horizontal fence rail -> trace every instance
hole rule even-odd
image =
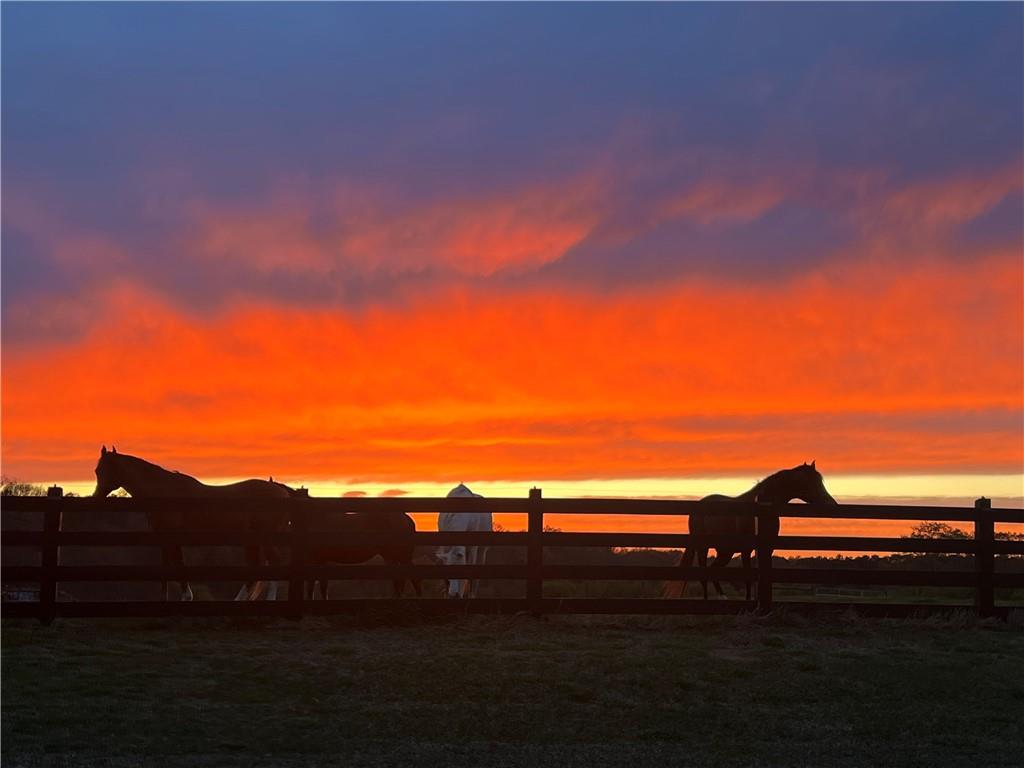
[[[308,510],[311,515],[318,513],[372,512],[435,513],[441,512],[462,513],[480,512],[529,514],[538,511],[542,514],[635,515],[689,515],[698,510],[703,514],[728,516],[770,514],[793,518],[895,520],[959,522],[973,522],[978,508],[954,507],[841,504],[837,505],[795,504],[778,505],[732,502],[664,499],[564,498],[542,498],[532,499],[497,497],[436,498],[430,497],[384,497],[260,499],[170,498],[141,500],[126,498],[65,497],[56,503],[52,497],[3,497],[3,509],[42,512],[56,504],[85,513],[123,511],[128,509],[157,512],[179,512],[184,508],[197,513],[255,512],[298,509]],[[996,522],[1024,523],[1024,509],[988,509]]]
[[[38,550],[39,565],[2,565],[3,583],[39,584],[38,600],[4,601],[3,616],[37,618],[47,623],[57,616],[289,616],[316,615],[414,607],[420,612],[641,613],[733,614],[745,610],[771,611],[774,585],[958,587],[974,590],[976,611],[983,616],[1006,615],[1007,607],[994,605],[995,588],[1024,588],[1024,573],[995,573],[995,555],[1024,555],[1024,542],[995,540],[994,523],[1024,523],[1024,510],[991,508],[986,498],[971,508],[846,505],[760,505],[755,503],[620,499],[544,499],[537,488],[526,498],[160,499],[3,497],[4,522],[13,514],[38,516],[41,530],[3,530],[2,545]],[[544,530],[545,515],[688,515],[697,510],[711,516],[931,521],[974,523],[974,539],[940,539],[833,536],[718,535],[567,532]],[[186,579],[197,581],[279,581],[289,583],[288,601],[58,601],[58,584],[85,582],[166,582]],[[315,580],[394,580],[463,579],[514,580],[526,583],[525,597],[452,600],[426,598],[307,600],[304,585]],[[285,563],[272,565],[61,565],[63,547],[158,548],[181,547],[269,547],[288,553]],[[545,581],[756,581],[756,600],[711,601],[691,599],[616,598],[554,598],[543,595]],[[292,524],[287,530],[257,533],[246,531],[63,531],[63,514],[71,512],[82,519],[105,514],[135,515],[177,513],[185,510],[197,520],[204,515],[285,513]],[[639,565],[564,565],[545,562],[545,551],[554,548],[682,548],[695,546],[757,552],[752,569]],[[347,513],[443,513],[522,513],[528,525],[525,532],[406,532],[330,530],[331,516]],[[430,548],[460,546],[525,548],[525,561],[515,565],[341,564],[314,561],[325,548],[367,548],[400,545]],[[965,555],[975,560],[971,571],[779,567],[769,553],[776,551],[842,551]],[[962,608],[892,603],[811,603],[786,601],[787,609],[851,608],[879,615],[904,615],[925,609]]]

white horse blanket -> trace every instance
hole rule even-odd
[[[438,532],[484,531],[489,532],[493,530],[492,516],[490,512],[470,513],[455,513],[441,512],[438,517]],[[488,547],[480,546],[459,546],[439,547],[437,554],[438,560],[445,564],[456,565],[484,565]],[[473,597],[476,593],[478,580],[462,579],[449,579],[447,583],[446,594],[450,597]],[[448,497],[482,497],[460,483],[447,494]]]

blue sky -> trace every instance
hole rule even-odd
[[[187,226],[187,208],[198,199],[226,205],[258,202],[283,184],[302,187],[318,199],[338,181],[387,187],[391,206],[402,206],[601,173],[612,177],[605,227],[639,225],[640,237],[608,245],[595,236],[574,247],[567,262],[584,261],[596,280],[619,273],[640,254],[640,274],[659,271],[664,244],[695,237],[695,252],[671,270],[764,268],[739,255],[785,231],[794,245],[766,256],[783,269],[800,267],[857,236],[839,211],[797,199],[718,237],[684,221],[651,228],[640,221],[652,202],[694,180],[722,173],[741,184],[766,175],[813,174],[813,199],[827,194],[836,174],[880,174],[889,186],[1002,167],[1021,155],[1022,110],[1009,108],[1021,94],[1021,6],[952,4],[803,6],[614,5],[317,4],[313,5],[87,4],[9,4],[4,8],[4,189],[46,205],[68,226],[100,229],[137,249],[139,262],[174,258],[153,245]],[[28,230],[10,215],[5,295],[74,286],[77,276],[58,274]],[[1021,225],[1016,198],[986,226],[986,237],[1015,236]]]

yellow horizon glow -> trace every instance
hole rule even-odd
[[[291,486],[308,488],[312,496],[330,498],[356,493],[372,497],[395,494],[417,497],[442,497],[461,481],[485,497],[508,498],[526,497],[531,488],[538,486],[548,498],[615,497],[649,498],[697,498],[714,493],[738,495],[751,487],[762,478],[752,477],[623,478],[577,480],[539,479],[533,482],[480,480],[469,477],[452,478],[449,483],[421,482],[386,483],[355,482],[345,479],[306,479],[281,476],[274,478]],[[947,505],[973,505],[973,500],[982,496],[992,499],[995,507],[1024,508],[1024,473],[1018,474],[943,474],[883,475],[873,474],[830,475],[825,478],[827,488],[840,502],[853,503],[931,504],[942,500]],[[96,483],[90,480],[67,480],[55,482],[67,492],[90,496]],[[245,479],[241,477],[215,477],[202,480],[211,485],[225,484]]]
[[[343,479],[302,481],[282,476],[274,478],[295,487],[307,487],[313,497],[336,498],[354,491],[373,498],[399,490],[412,497],[442,497],[460,481],[487,498],[526,498],[531,487],[541,487],[546,498],[699,498],[710,493],[739,494],[751,487],[759,478],[723,477],[697,478],[638,478],[575,480],[540,480],[533,483],[506,481],[477,481],[470,478],[453,479],[450,484],[415,482],[397,484],[355,483]],[[984,496],[990,498],[994,508],[1024,508],[1024,474],[979,474],[921,475],[834,475],[826,478],[826,486],[840,503],[972,507],[975,499]],[[545,524],[566,531],[657,533],[684,533],[689,530],[686,516],[636,515],[551,515],[545,516]],[[908,520],[786,518],[783,523],[784,535],[895,537],[909,535],[915,522]],[[493,522],[508,530],[526,530],[525,514],[495,513]],[[437,516],[432,512],[411,513],[418,531],[436,530]],[[58,483],[68,494],[91,495],[94,482],[69,481]],[[784,556],[824,556],[864,554],[858,552],[778,550]],[[996,530],[1024,533],[1024,525],[999,523]],[[209,478],[209,484],[225,484],[245,478]],[[970,531],[970,522],[951,524]]]

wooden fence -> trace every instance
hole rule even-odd
[[[372,609],[410,608],[419,612],[647,614],[726,614],[773,610],[773,585],[905,585],[923,587],[964,587],[974,589],[976,610],[980,616],[1006,616],[1009,608],[995,604],[995,588],[1024,588],[1024,573],[997,572],[995,555],[1024,555],[1024,542],[995,539],[995,523],[1024,523],[1023,510],[992,509],[988,499],[979,499],[974,508],[847,505],[763,505],[733,502],[699,503],[701,512],[714,515],[752,515],[763,521],[766,517],[972,522],[974,539],[928,539],[828,536],[695,536],[688,534],[545,532],[545,515],[688,515],[698,507],[695,501],[610,499],[545,499],[537,488],[527,498],[375,498],[244,500],[3,497],[2,515],[36,513],[43,519],[41,531],[3,530],[2,546],[38,548],[40,566],[2,565],[3,583],[39,583],[39,600],[4,602],[1,615],[52,621],[54,617],[277,615],[298,618],[304,615],[348,613]],[[357,512],[489,512],[526,514],[526,532],[419,532],[407,534],[416,546],[465,545],[526,548],[525,565],[311,565],[304,558],[312,539],[319,546],[362,546],[399,541],[394,533],[343,533],[315,530],[319,513]],[[635,598],[545,598],[545,580],[735,580],[742,574],[737,569],[659,566],[545,565],[546,547],[680,548],[699,543],[756,549],[757,601]],[[62,515],[70,510],[80,515],[115,512],[178,511],[187,506],[193,512],[206,514],[286,508],[292,523],[288,531],[267,534],[198,532],[182,533],[62,531]],[[184,575],[196,582],[263,580],[288,581],[289,597],[282,601],[59,601],[58,584],[91,581],[132,582],[176,581]],[[70,547],[158,547],[169,544],[189,546],[273,545],[290,551],[286,566],[186,566],[182,568],[130,565],[62,566],[61,550]],[[425,598],[305,600],[303,582],[314,579],[355,580],[397,578],[438,579],[450,578],[525,580],[525,597],[458,600]],[[772,567],[771,550],[972,554],[974,571],[812,568]],[[867,614],[897,616],[964,606],[885,603],[833,603],[785,601],[786,610],[854,609]]]

